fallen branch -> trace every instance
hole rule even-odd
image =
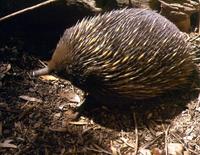
[[[51,3],[58,1],[59,0],[49,0],[44,2],[43,2],[30,7],[28,7],[24,9],[20,10],[10,14],[0,18],[0,22],[15,16],[29,11],[33,10],[42,6],[44,6]]]

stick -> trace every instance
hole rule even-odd
[[[196,155],[198,155],[200,154],[196,152],[185,146],[187,145],[183,142],[182,141],[181,139],[183,138],[179,137],[181,136],[175,133],[169,133],[178,141],[180,142],[178,143],[181,143],[185,149],[189,152],[191,152]]]
[[[154,138],[156,139],[154,139],[150,142],[142,146],[140,149],[141,150],[145,149],[149,147],[153,144],[155,143],[153,142],[155,142],[159,139],[165,134],[163,133],[162,133],[156,137]]]
[[[137,155],[138,151],[139,135],[138,137],[138,128],[136,116],[135,112],[134,111],[133,116],[135,127],[135,142],[136,140],[135,145],[135,150],[134,155]]]
[[[168,152],[168,136],[170,128],[170,124],[165,131],[165,149],[166,155],[170,154]]]
[[[120,140],[121,140],[128,146],[134,149],[136,149],[135,146],[127,142],[127,140],[123,137],[121,137]]]
[[[135,145],[133,145],[127,142],[127,141],[123,136],[122,134],[122,137],[120,139],[128,146],[134,149],[135,151],[134,150],[134,155],[137,155],[138,153],[138,144],[139,140],[138,131],[138,126],[135,112],[134,111],[133,116],[135,127]]]
[[[20,10],[10,14],[0,18],[0,22],[15,16],[29,11],[32,10],[33,10],[42,6],[44,6],[53,2],[59,1],[57,0],[49,0],[44,2],[43,2],[30,7],[28,7],[24,9]]]

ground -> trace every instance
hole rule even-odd
[[[112,104],[108,106],[104,105],[95,105],[94,101],[86,102],[82,91],[75,87],[68,81],[52,76],[32,77],[29,72],[34,69],[43,67],[43,63],[38,58],[31,56],[26,52],[14,45],[0,46],[0,138],[0,154],[8,155],[15,154],[46,154],[62,155],[65,154],[120,154],[124,155],[133,154],[160,155],[165,153],[174,155],[189,154],[200,155],[200,98],[198,86],[194,79],[190,88],[183,90],[185,91],[172,92],[167,95],[147,101],[142,101],[129,106],[114,107]],[[196,34],[192,34],[190,40],[198,51],[199,49],[200,37]],[[86,105],[80,113],[76,111],[77,108],[83,101]]]

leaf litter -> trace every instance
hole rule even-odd
[[[177,155],[196,155],[200,154],[200,97],[198,88],[192,89],[188,89],[182,92],[173,92],[166,97],[150,100],[147,105],[141,101],[135,105],[118,107],[111,103],[108,105],[96,105],[94,100],[85,101],[85,95],[81,90],[73,86],[70,82],[52,75],[45,76],[38,78],[33,78],[29,76],[30,71],[40,66],[41,61],[29,55],[24,51],[17,51],[17,47],[11,47],[7,46],[0,54],[1,62],[0,67],[1,81],[0,104],[0,154],[10,155],[13,154],[72,154],[111,154],[116,155],[120,154],[125,155],[139,154],[154,155],[168,154]],[[197,38],[192,40],[195,48],[200,49],[198,42],[199,37],[195,34],[191,34],[191,38]],[[87,103],[80,113],[77,109],[86,101]],[[15,54],[18,52],[24,54]]]

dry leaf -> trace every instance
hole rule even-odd
[[[48,81],[58,81],[59,79],[54,76],[50,75],[43,75],[39,77],[41,80]]]
[[[60,96],[68,100],[69,102],[78,103],[81,101],[80,97],[74,92],[66,91],[62,91],[61,93],[60,91]]]
[[[8,106],[9,105],[3,102],[0,102],[0,108],[7,108]]]
[[[19,98],[27,101],[36,102],[41,103],[43,101],[39,99],[37,99],[37,98],[24,95],[20,95],[22,96],[19,96]]]
[[[142,155],[152,155],[151,151],[148,149],[141,149],[140,152]]]
[[[58,106],[60,107],[57,107],[61,110],[63,110],[65,107],[66,106],[68,105],[65,103]]]
[[[10,139],[6,140],[2,143],[0,143],[0,148],[17,148],[17,146],[13,144],[9,144],[14,140],[8,140]]]
[[[55,113],[54,116],[55,119],[57,119],[61,117],[61,113]]]
[[[184,149],[182,144],[178,143],[169,143],[168,146],[168,153],[172,155],[183,155],[183,149]]]
[[[113,142],[111,140],[110,144],[110,148],[112,152],[112,155],[118,155],[118,151],[117,148],[113,146]]]
[[[1,64],[0,69],[0,73],[6,74],[11,68],[11,64]]]
[[[192,154],[188,151],[184,151],[183,155],[190,155]]]

